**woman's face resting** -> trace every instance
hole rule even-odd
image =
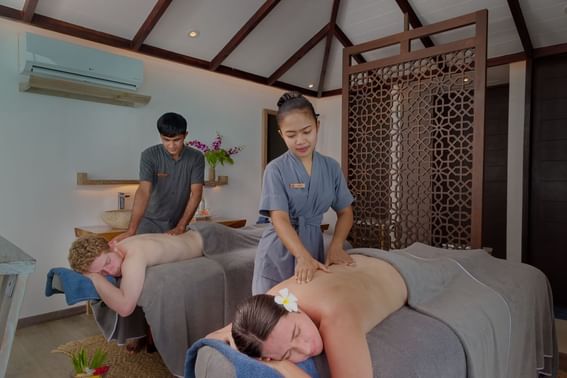
[[[321,336],[317,327],[308,315],[302,312],[292,312],[279,319],[269,336],[263,343],[262,348],[262,358],[273,360],[288,360],[295,363],[301,362],[311,357],[319,355],[323,350],[323,344]]]

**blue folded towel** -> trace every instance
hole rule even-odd
[[[101,300],[91,280],[82,274],[74,271],[68,268],[58,267],[57,268],[53,268],[48,271],[45,292],[46,297],[55,294],[65,294],[65,298],[68,305],[72,305],[81,301],[96,300]],[[55,275],[57,275],[61,284],[63,291],[53,286],[53,280]],[[115,285],[117,284],[117,279],[111,276],[106,276],[108,281]]]
[[[204,346],[209,346],[214,348],[220,352],[231,362],[234,367],[237,378],[251,378],[255,377],[268,378],[280,378],[283,376],[274,369],[265,364],[242,353],[234,349],[224,342],[220,340],[212,339],[200,339],[193,344],[186,352],[185,365],[184,369],[185,378],[195,378],[195,365],[199,349]],[[313,359],[309,359],[297,365],[301,368],[311,377],[315,378],[319,378],[315,363]]]

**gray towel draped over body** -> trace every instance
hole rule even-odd
[[[405,249],[387,252],[375,249],[363,248],[348,250],[353,254],[361,254],[382,259],[392,264],[402,275],[408,287],[408,305],[418,311],[438,319],[450,326],[460,339],[466,353],[468,378],[509,378],[536,377],[540,374],[552,376],[557,370],[557,345],[554,324],[552,295],[548,281],[543,273],[530,265],[506,261],[492,257],[482,250],[455,251],[431,247],[420,243],[416,243]]]

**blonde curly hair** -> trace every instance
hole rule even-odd
[[[68,258],[69,263],[72,269],[82,273],[87,272],[89,267],[94,260],[103,253],[109,251],[109,248],[107,240],[100,236],[96,235],[88,235],[86,236],[80,237],[73,242],[70,248]]]

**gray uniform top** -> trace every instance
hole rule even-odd
[[[165,232],[176,226],[186,207],[190,194],[190,188],[192,184],[204,184],[204,157],[202,153],[190,147],[185,147],[178,160],[174,160],[161,143],[143,150],[141,156],[139,177],[141,181],[148,181],[152,183],[152,190],[148,205],[137,233],[154,232]],[[147,226],[150,223],[159,227],[158,231]]]
[[[262,193],[259,209],[260,215],[269,216],[271,210],[281,210],[289,213],[290,221],[297,232],[302,243],[314,258],[321,262],[325,261],[325,255],[322,232],[320,227],[323,215],[329,208],[339,211],[351,204],[353,199],[339,165],[335,160],[315,152],[313,156],[313,162],[311,176],[309,176],[303,165],[295,155],[288,151],[268,164],[264,174]],[[295,257],[285,248],[271,224],[264,232],[259,244],[255,260],[253,283],[253,294],[264,293],[276,284],[294,275]]]

